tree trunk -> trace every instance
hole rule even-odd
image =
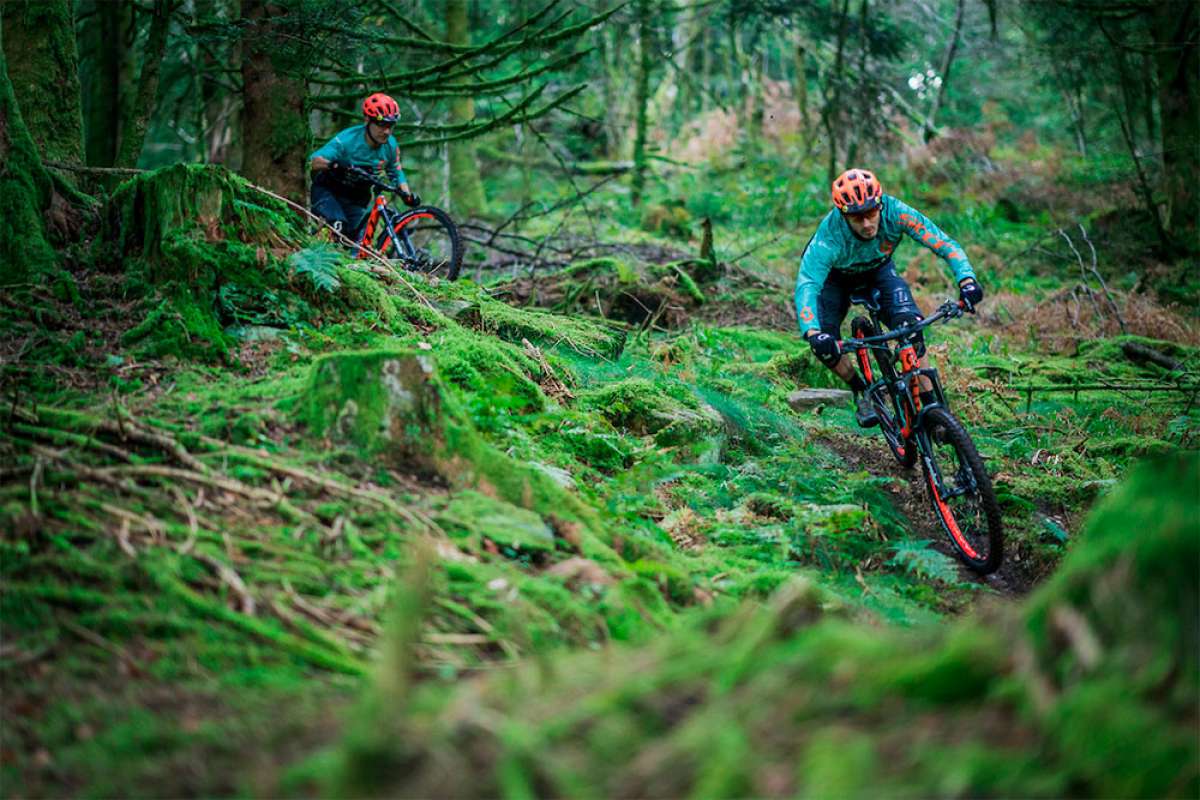
[[[121,167],[135,167],[138,163],[150,117],[155,110],[159,80],[171,14],[174,8],[174,0],[155,0],[148,38],[143,52],[141,73],[137,83],[136,93],[122,121],[122,133],[116,164]]]
[[[127,43],[122,33],[122,16],[131,15],[131,7],[100,0],[84,0],[79,7],[80,16],[86,16],[89,21],[82,27],[78,38],[80,65],[79,79],[81,86],[85,162],[91,166],[110,167],[115,163],[117,152],[121,101],[120,66]]]
[[[240,170],[242,161],[240,149],[241,133],[241,117],[240,98],[225,87],[222,72],[229,69],[241,70],[241,42],[234,40],[213,42],[211,49],[201,49],[200,60],[202,67],[200,80],[202,101],[203,161],[222,164],[235,171]],[[222,22],[232,22],[240,17],[240,0],[223,0],[215,4],[215,17]]]
[[[306,194],[305,165],[311,142],[311,134],[306,115],[307,85],[303,75],[272,55],[272,45],[278,33],[271,19],[287,12],[272,0],[242,0],[243,41],[243,122],[244,144],[243,173],[247,179],[297,202],[303,202]]]
[[[850,0],[843,0],[840,8],[835,60],[832,74],[828,76],[824,87],[825,101],[822,108],[822,121],[828,140],[828,148],[827,179],[832,183],[837,174],[839,144],[838,127],[842,117],[840,106],[841,86],[844,69],[844,52]]]
[[[944,101],[945,94],[949,83],[950,74],[961,38],[962,25],[964,16],[965,0],[958,0],[955,22],[953,33],[938,74],[942,80],[927,116],[924,128],[924,140],[927,142],[934,138],[936,131],[936,117]]]
[[[43,213],[49,207],[53,192],[52,182],[39,157],[37,147],[26,126],[8,74],[5,53],[5,15],[0,20],[0,282],[7,285],[33,280],[45,275],[55,269],[57,258],[46,237]]]
[[[1168,201],[1167,227],[1175,240],[1193,249],[1197,248],[1200,199],[1196,185],[1200,178],[1200,86],[1200,53],[1197,32],[1200,14],[1194,4],[1159,3],[1154,10],[1155,40],[1159,43],[1156,58],[1160,112],[1160,130],[1165,189]]]
[[[46,160],[78,164],[83,160],[83,131],[78,57],[74,27],[73,0],[5,0],[2,5],[8,75],[16,101],[24,111],[22,116],[42,158]]]
[[[800,116],[800,129],[803,140],[807,143],[811,134],[807,80],[806,73],[807,53],[806,44],[802,35],[797,31],[794,68],[793,91]]]
[[[450,206],[461,217],[476,215],[485,210],[485,199],[473,142],[469,140],[448,142],[448,152],[450,175]],[[470,45],[468,0],[446,0],[445,10],[446,16],[445,30],[447,42],[456,45]],[[449,124],[469,123],[475,118],[473,99],[466,94],[451,99]]]
[[[651,67],[651,0],[637,0],[636,7],[638,31],[638,49],[639,57],[637,68],[635,99],[636,126],[633,153],[633,172],[631,184],[633,206],[640,204],[645,182],[645,150],[648,123],[647,110],[649,95],[649,74]]]

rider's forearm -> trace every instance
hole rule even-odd
[[[310,163],[311,172],[316,173],[322,172],[328,170],[330,163],[328,159],[319,156],[313,158]]]

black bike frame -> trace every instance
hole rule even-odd
[[[873,374],[866,356],[868,350],[878,352],[882,375],[869,382],[868,393],[879,386],[885,387],[893,403],[897,421],[901,426],[900,434],[903,441],[909,440],[922,425],[924,417],[929,409],[948,406],[937,369],[919,367],[913,339],[916,333],[944,319],[961,315],[962,308],[958,301],[947,301],[930,317],[880,335],[844,340],[839,343],[843,352],[856,351],[860,367],[867,377]],[[920,377],[926,377],[931,383],[935,399],[930,403],[921,403]],[[866,305],[873,327],[879,329],[878,307]],[[897,342],[895,353],[887,344],[891,342]],[[898,373],[894,367],[897,359],[902,367]],[[900,398],[911,407],[905,408]]]

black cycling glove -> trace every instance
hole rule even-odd
[[[329,162],[328,166],[328,170],[332,175],[343,178],[349,166],[346,162],[335,159]]]
[[[421,205],[421,198],[417,193],[413,192],[411,193],[402,193],[401,196],[402,201],[409,207],[415,207]]]
[[[967,312],[974,313],[976,306],[983,300],[983,291],[979,284],[973,279],[968,279],[960,285],[960,300],[964,303],[964,308]]]
[[[842,353],[838,342],[832,335],[822,332],[807,338],[808,343],[819,360],[828,365],[836,364]]]

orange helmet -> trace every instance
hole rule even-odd
[[[398,105],[394,99],[384,93],[374,93],[364,100],[362,108],[364,116],[370,121],[383,122],[395,122],[399,119],[400,113]]]
[[[871,210],[880,205],[882,190],[880,183],[872,173],[861,169],[850,169],[840,175],[832,184],[832,198],[835,205],[842,213],[858,213]]]

